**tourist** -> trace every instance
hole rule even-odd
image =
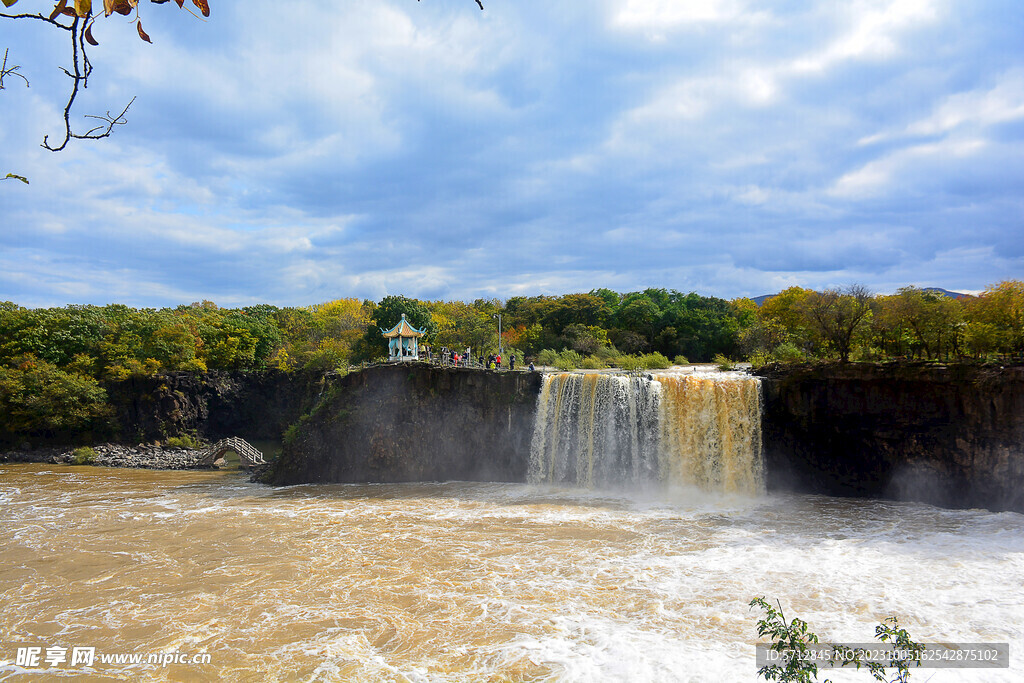
[[[516,358],[515,354],[511,354],[509,360],[509,368],[510,370],[514,370],[514,369]]]
[[[500,371],[501,365],[501,357],[499,353],[496,357],[496,366]]]
[[[535,371],[535,367],[533,362],[532,360],[529,364],[529,370],[530,372],[534,372]]]

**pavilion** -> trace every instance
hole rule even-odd
[[[410,325],[404,312],[398,324],[388,331],[382,329],[383,337],[389,340],[389,361],[413,361],[419,359],[418,339],[426,334],[424,330],[418,330]]]

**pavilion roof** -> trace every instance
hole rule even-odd
[[[387,331],[382,330],[383,337],[387,338],[404,337],[421,337],[425,334],[425,330],[418,330],[410,325],[406,318],[404,312],[400,321],[394,327]]]

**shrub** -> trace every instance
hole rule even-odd
[[[72,455],[72,464],[77,465],[89,465],[93,464],[98,456],[97,452],[92,447],[80,447],[73,450]]]
[[[558,353],[551,349],[544,349],[537,355],[537,364],[545,366],[554,366],[558,357]]]
[[[872,346],[856,346],[851,354],[851,360],[856,361],[879,361],[884,359],[885,355],[879,348]]]
[[[775,347],[771,355],[776,360],[785,363],[797,363],[805,360],[805,355],[796,345],[791,342],[785,342]]]
[[[753,367],[762,367],[771,363],[775,359],[772,355],[762,350],[759,350],[749,355],[748,360]]]
[[[299,438],[301,427],[301,423],[296,422],[288,426],[284,432],[282,440],[283,444],[289,446],[294,444]]]
[[[584,369],[601,369],[607,366],[600,359],[593,355],[591,355],[583,359],[581,366]]]
[[[199,449],[203,447],[202,441],[190,435],[185,435],[180,437],[171,437],[166,440],[167,447],[194,449]]]
[[[641,356],[641,361],[643,369],[664,369],[669,368],[671,364],[668,358],[659,352],[654,352]]]
[[[714,356],[713,361],[717,366],[719,370],[728,371],[735,369],[735,363],[722,354],[720,352]]]
[[[512,347],[507,347],[502,354],[503,368],[511,368],[511,358],[514,354],[516,358],[516,366],[521,369],[528,364],[524,362],[525,354],[519,349]]]
[[[820,642],[818,636],[808,628],[808,623],[798,618],[787,621],[780,603],[776,602],[778,610],[771,606],[764,597],[756,597],[750,601],[750,607],[760,607],[766,615],[757,622],[758,636],[771,638],[767,649],[780,655],[782,665],[769,664],[758,669],[758,676],[770,681],[809,683],[816,681],[818,672],[817,660],[810,651]],[[913,640],[908,632],[899,626],[898,620],[894,615],[884,619],[875,629],[875,637],[883,644],[891,644],[895,653],[901,654],[890,661],[881,662],[869,655],[868,649],[861,647],[855,648],[838,645],[836,652],[842,649],[845,659],[841,660],[840,666],[853,665],[859,670],[863,665],[875,680],[896,683],[907,683],[910,677],[910,668],[921,666],[921,656],[925,646]],[[895,676],[891,677],[891,669],[895,669]]]
[[[200,358],[191,358],[180,364],[179,369],[183,371],[197,372],[200,373],[206,373],[208,370],[206,363]]]
[[[636,371],[644,368],[642,357],[633,355],[624,355],[619,358],[619,365],[623,370],[630,371]]]
[[[616,364],[621,354],[614,346],[615,345],[608,345],[599,347],[594,353],[593,355],[604,363],[606,367],[610,364]]]
[[[554,364],[555,367],[561,370],[572,370],[580,367],[583,361],[582,357],[577,351],[567,349],[558,354]]]
[[[678,365],[686,365],[690,363],[686,356],[682,355],[677,355],[673,360],[673,364]]]

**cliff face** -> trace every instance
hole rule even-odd
[[[150,441],[191,432],[212,439],[236,435],[249,439],[276,439],[303,414],[317,409],[295,427],[282,455],[263,478],[270,483],[427,481],[436,480],[525,481],[541,374],[537,373],[500,373],[405,364],[369,368],[340,378],[276,373],[178,373],[106,384],[124,442]],[[769,489],[921,501],[948,507],[980,507],[1024,511],[1024,367],[993,369],[965,366],[845,364],[771,369],[763,373],[765,470]]]
[[[180,372],[150,377],[138,377],[105,384],[109,402],[113,406],[121,440],[127,442],[149,441],[191,433],[214,439],[237,435],[249,439],[279,439],[288,425],[296,421],[304,411],[309,409],[325,385],[319,376],[302,374],[290,375],[278,372],[249,373],[215,372],[200,374]]]
[[[771,491],[787,489],[833,495],[878,497],[918,501],[949,507],[977,507],[1024,512],[1024,368],[988,369],[970,366],[894,365],[849,364],[778,369],[765,373],[763,433],[768,486]]]
[[[486,481],[525,481],[536,402],[541,383],[540,373],[501,373],[464,369],[431,367],[425,364],[400,364],[369,368],[346,376],[334,384],[314,413],[300,422],[285,443],[284,450],[263,478],[274,485],[307,482],[389,482],[463,480]]]

